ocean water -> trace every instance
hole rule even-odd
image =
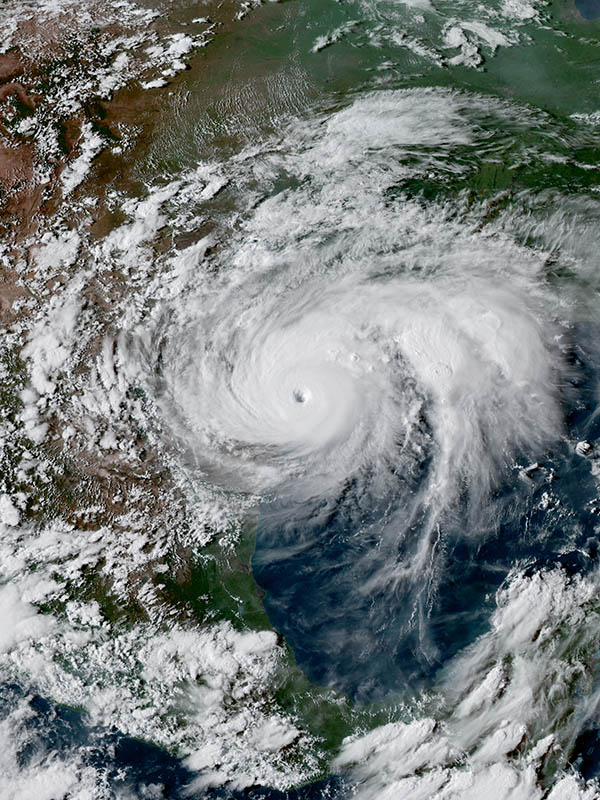
[[[580,14],[586,19],[595,19],[600,16],[600,8],[597,3],[592,0],[587,0],[579,1],[575,5]]]
[[[204,11],[187,3],[127,5],[136,37],[105,46],[116,72],[102,72],[104,116],[92,117],[63,176],[60,204],[19,241],[6,234],[2,264],[29,293],[3,327],[0,536],[0,798],[406,798],[567,799],[600,797],[600,563],[600,382],[600,95],[597,79],[600,10],[593,3],[525,0],[415,2],[295,0]],[[207,38],[189,39],[192,25],[209,26]],[[42,12],[69,15],[66,1]]]

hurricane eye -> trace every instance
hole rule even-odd
[[[308,394],[306,391],[299,389],[295,389],[293,392],[293,397],[296,402],[302,404],[308,401]]]

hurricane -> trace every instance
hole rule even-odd
[[[197,441],[197,456],[241,472],[249,490],[318,494],[337,490],[353,476],[390,472],[410,482],[412,477],[426,506],[447,506],[461,481],[484,486],[496,478],[498,453],[508,461],[518,447],[537,447],[561,429],[556,390],[560,379],[552,357],[551,326],[543,308],[522,301],[522,293],[501,285],[501,274],[489,278],[462,262],[463,252],[456,265],[448,262],[421,279],[401,265],[385,274],[369,273],[363,264],[339,270],[332,290],[328,275],[308,273],[300,285],[292,285],[284,267],[272,267],[259,283],[239,286],[225,296],[207,319],[195,320],[162,348],[164,389],[174,410]],[[222,305],[235,309],[235,318],[222,314]],[[523,354],[522,341],[529,342],[528,352]],[[442,254],[425,255],[434,261]]]
[[[131,345],[161,412],[161,436],[202,482],[256,497],[260,510],[253,570],[268,591],[267,607],[284,628],[283,611],[301,613],[308,594],[324,591],[331,602],[310,603],[310,627],[321,631],[303,658],[338,688],[373,700],[437,672],[446,646],[436,633],[437,597],[447,579],[447,550],[488,538],[508,511],[505,493],[520,473],[562,439],[570,377],[570,331],[558,313],[562,302],[547,282],[544,259],[501,232],[481,230],[479,215],[443,201],[426,204],[403,188],[424,169],[440,170],[440,150],[427,142],[445,141],[443,172],[460,171],[465,148],[476,148],[507,109],[476,96],[418,90],[374,93],[314,123],[291,127],[272,153],[239,157],[231,167],[238,187],[260,179],[285,185],[258,199],[206,273],[197,274],[184,298],[155,306],[153,326],[143,325]],[[384,678],[378,661],[382,640],[396,666]],[[358,647],[364,672],[359,678],[347,659],[351,647]],[[281,580],[281,574],[298,569],[298,587]],[[322,566],[313,574],[307,563],[311,556]],[[341,595],[346,598],[343,615],[337,609]],[[324,588],[321,568],[331,572]]]
[[[320,495],[336,491],[353,476],[389,473],[411,482],[425,507],[446,506],[463,484],[484,493],[521,447],[532,451],[560,433],[561,364],[555,299],[544,284],[543,263],[513,242],[476,234],[475,221],[462,223],[447,203],[427,208],[403,196],[400,182],[411,179],[410,146],[421,137],[422,118],[410,118],[405,109],[417,105],[430,114],[440,136],[461,144],[468,134],[467,120],[448,131],[448,117],[458,116],[457,97],[429,92],[391,92],[372,96],[333,116],[321,140],[270,169],[287,168],[299,175],[302,185],[263,199],[238,238],[218,260],[227,263],[227,277],[200,278],[198,292],[191,292],[184,309],[168,309],[159,323],[160,397],[192,442],[190,455],[210,469],[222,469],[248,491]],[[424,163],[440,156],[422,153]]]

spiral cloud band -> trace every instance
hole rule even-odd
[[[306,491],[330,491],[361,468],[389,461],[396,471],[410,472],[426,451],[435,464],[429,472],[429,494],[446,503],[457,481],[466,479],[484,487],[521,446],[534,448],[560,431],[556,331],[552,331],[553,300],[545,295],[541,260],[504,238],[478,235],[443,207],[426,208],[391,191],[402,181],[436,161],[428,143],[436,139],[449,148],[462,146],[475,134],[468,131],[464,100],[442,92],[387,92],[362,99],[329,119],[318,135],[301,127],[292,132],[283,152],[235,165],[238,183],[258,175],[268,183],[284,170],[297,184],[262,199],[243,224],[238,237],[224,247],[218,259],[226,266],[218,280],[202,277],[183,307],[170,308],[162,351],[164,402],[182,425],[200,463],[239,477],[239,487],[259,492],[284,487],[289,479],[315,485]],[[426,139],[416,165],[414,141]],[[474,113],[491,113],[475,99]],[[425,136],[423,115],[430,121]]]
[[[288,586],[273,570],[289,569],[295,576],[309,575],[311,567],[293,561],[337,541],[340,549],[328,553],[333,576],[326,585],[356,598],[356,618],[375,628],[391,609],[390,596],[403,611],[397,627],[387,626],[398,652],[406,635],[418,637],[410,652],[425,665],[438,659],[439,651],[428,633],[449,532],[474,540],[494,522],[493,492],[514,481],[516,461],[535,460],[562,432],[561,388],[568,376],[563,361],[569,329],[560,322],[559,302],[545,282],[543,257],[492,228],[481,230],[479,218],[440,202],[426,204],[403,188],[426,169],[441,182],[461,167],[461,147],[487,148],[487,128],[505,108],[443,92],[384,92],[367,97],[319,123],[299,123],[270,151],[237,156],[230,165],[230,190],[246,201],[231,236],[212,235],[210,269],[191,264],[186,292],[155,306],[152,324],[140,329],[138,362],[161,412],[162,433],[200,480],[231,493],[250,493],[262,499],[254,572],[269,592],[275,617],[276,594]],[[339,621],[333,599],[311,611],[311,625],[342,625],[338,639],[350,636],[352,614]],[[333,635],[314,643],[322,659],[327,650],[342,670]],[[320,587],[300,594],[281,602],[296,604]],[[448,151],[441,167],[439,147]]]

